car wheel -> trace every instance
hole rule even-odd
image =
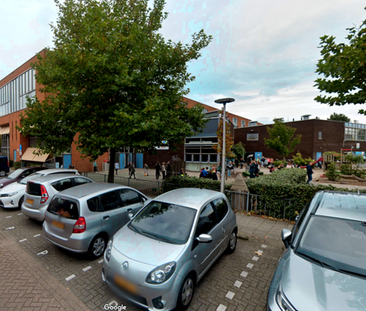
[[[89,248],[89,255],[94,259],[98,258],[103,255],[105,249],[107,244],[107,239],[105,235],[97,235],[92,241]]]
[[[7,174],[6,173],[5,171],[0,171],[0,176],[3,177]]]
[[[195,280],[194,279],[193,274],[188,274],[185,278],[180,289],[176,308],[175,310],[180,311],[186,310],[189,306],[193,298],[195,284]]]
[[[20,210],[21,208],[21,207],[24,201],[24,196],[22,196],[19,201],[18,206]]]
[[[229,243],[227,247],[226,251],[228,254],[232,254],[235,251],[237,243],[237,235],[235,230],[233,230],[230,236]]]

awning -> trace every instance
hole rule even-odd
[[[9,134],[10,132],[9,126],[5,127],[0,127],[0,135]]]
[[[33,153],[39,151],[37,150],[39,149],[35,148],[28,147],[22,156],[21,160],[23,161],[38,162],[45,162],[50,154],[47,153],[39,155],[36,155]]]

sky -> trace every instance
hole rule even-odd
[[[191,91],[186,97],[217,108],[222,108],[213,100],[229,97],[236,101],[227,105],[229,112],[266,124],[272,123],[273,118],[282,118],[286,121],[300,120],[302,115],[309,114],[314,118],[327,119],[333,112],[342,113],[354,120],[366,124],[366,116],[357,114],[360,106],[350,105],[333,107],[313,101],[319,93],[313,82],[318,76],[315,72],[320,53],[320,37],[324,35],[334,35],[337,43],[346,42],[347,28],[360,25],[366,18],[366,1],[356,0],[277,0],[167,0],[165,10],[168,14],[161,31],[165,38],[190,44],[193,33],[203,30],[214,37],[212,41],[202,52],[201,58],[189,64],[189,72],[197,78],[186,87]],[[45,47],[53,47],[51,30],[49,24],[57,20],[57,8],[53,0],[1,0],[0,21],[0,80],[6,76]]]

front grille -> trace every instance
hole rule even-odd
[[[138,295],[132,294],[128,292],[116,284],[113,279],[109,276],[107,276],[107,282],[113,286],[121,295],[126,297],[133,301],[134,301],[145,306],[147,306],[147,300],[143,297]]]

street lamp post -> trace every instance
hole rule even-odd
[[[221,172],[221,187],[220,191],[224,194],[225,175],[226,165],[225,166],[226,146],[226,103],[230,103],[235,101],[235,99],[231,98],[221,98],[223,99],[219,99],[215,100],[215,103],[218,103],[223,104],[223,134],[222,153]]]

